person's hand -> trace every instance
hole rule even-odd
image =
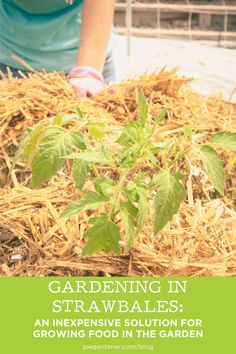
[[[74,89],[78,98],[81,99],[88,97],[89,97],[102,91],[106,88],[105,83],[104,85],[104,80],[100,72],[93,68],[84,66],[79,66],[72,69],[69,74],[69,82]]]

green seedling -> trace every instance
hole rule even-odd
[[[78,108],[76,115],[61,115],[44,124],[39,124],[29,129],[21,143],[14,162],[13,169],[18,158],[23,158],[26,162],[26,166],[32,170],[32,185],[36,187],[47,181],[61,169],[68,160],[73,160],[72,171],[74,182],[80,193],[77,201],[70,203],[62,213],[61,217],[66,219],[80,216],[83,212],[91,215],[91,211],[95,211],[95,216],[90,216],[89,221],[90,226],[84,231],[87,243],[81,255],[86,256],[102,251],[121,254],[120,240],[123,234],[125,242],[124,253],[129,252],[135,237],[142,232],[147,222],[152,219],[154,236],[160,232],[179,210],[181,203],[186,199],[186,192],[183,181],[184,176],[179,169],[179,162],[194,154],[201,161],[210,181],[219,195],[224,196],[225,173],[217,149],[223,149],[236,152],[236,133],[215,133],[208,142],[203,144],[199,142],[203,138],[203,134],[195,134],[188,128],[184,128],[176,133],[168,134],[163,137],[163,130],[161,126],[165,123],[166,109],[163,109],[157,117],[150,117],[148,109],[148,103],[142,91],[138,97],[138,116],[137,121],[128,120],[122,128],[118,138],[108,146],[104,146],[102,139],[106,133],[103,124],[86,119]],[[69,122],[76,119],[79,123],[79,128],[74,131],[66,127]],[[88,132],[91,138],[86,139]]]

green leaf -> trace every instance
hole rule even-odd
[[[105,133],[96,127],[97,126],[92,125],[88,125],[88,130],[90,135],[97,140],[101,140],[99,139],[103,138],[104,134]]]
[[[36,126],[35,126],[33,130],[29,133],[28,137],[28,141],[25,142],[22,152],[22,156],[26,161],[26,167],[30,167],[36,150],[38,144],[40,140],[40,139],[45,131],[51,127],[47,127],[38,125]]]
[[[146,189],[139,187],[137,189],[138,198],[139,196],[138,203],[138,215],[137,228],[137,232],[139,232],[142,230],[146,223],[149,210],[148,206],[147,193]]]
[[[123,203],[120,205],[119,214],[122,222],[123,222],[126,234],[126,241],[125,246],[124,253],[128,253],[131,247],[133,240],[134,239],[136,235],[135,222],[133,218],[129,213],[130,207],[127,207],[127,204],[132,204],[125,202],[127,203]]]
[[[129,214],[135,218],[138,216],[138,208],[135,207],[137,206],[134,206],[129,200],[128,202],[124,202],[123,201],[122,206],[126,208]]]
[[[130,145],[130,140],[126,133],[123,131],[119,137],[116,141],[116,143],[117,143],[123,147],[129,147]]]
[[[76,107],[76,112],[79,118],[82,119],[83,119],[83,114],[79,107]]]
[[[168,151],[170,146],[172,142],[170,141],[166,141],[165,143],[161,143],[163,142],[154,145],[153,143],[150,147],[148,156],[150,157],[151,153],[152,155],[165,150]]]
[[[88,241],[84,249],[83,248],[82,256],[87,256],[93,253],[98,253],[96,252],[103,251],[107,253],[113,252],[119,255],[121,254],[120,245],[119,247],[120,234],[119,227],[114,223],[109,220],[106,214],[102,216],[97,218],[92,221],[93,226],[86,231],[85,236],[88,237]]]
[[[98,178],[93,181],[93,185],[94,185],[96,191],[100,194],[107,195],[107,189],[109,189],[115,186],[115,184],[113,180],[109,178],[103,177],[99,178]]]
[[[210,141],[210,143],[217,147],[222,149],[231,151],[236,152],[236,133],[235,133],[220,132],[213,135]]]
[[[29,142],[31,136],[31,132],[30,130],[29,134],[25,135],[21,141],[17,150],[12,161],[11,169],[10,170],[10,174],[12,171],[15,167],[16,163],[23,154],[23,152],[26,146]]]
[[[46,131],[44,137],[40,140],[39,147],[35,154],[33,158],[32,165],[32,181],[33,187],[38,186],[38,185],[47,181],[60,170],[64,164],[66,160],[63,156],[71,153],[71,137],[70,133],[66,130],[62,128],[56,127],[52,127]]]
[[[141,123],[141,124],[143,128],[146,124],[148,117],[148,104],[145,96],[143,91],[140,91],[138,95],[138,113],[139,119]]]
[[[72,172],[73,178],[75,182],[76,187],[77,187],[80,189],[82,189],[85,183],[89,172],[91,168],[91,164],[82,160],[74,160],[72,168]]]
[[[56,126],[60,126],[62,127],[66,125],[71,121],[76,120],[78,119],[76,115],[74,114],[62,114],[64,115],[58,114],[59,115],[55,116],[52,122],[52,125]]]
[[[155,118],[155,123],[159,125],[161,123],[165,120],[167,112],[167,109],[165,108],[163,109],[162,109],[158,116]]]
[[[143,133],[143,129],[138,122],[132,121],[128,120],[130,121],[127,121],[120,136],[117,140],[116,142],[122,146],[125,147],[129,147],[133,146],[134,143],[138,143],[142,142],[144,137]]]
[[[87,123],[87,127],[90,126],[96,126],[94,127],[102,128],[106,127],[106,123],[105,125],[104,121],[100,120],[93,120],[90,118],[89,118]]]
[[[173,172],[172,175],[173,176],[177,178],[179,180],[183,180],[184,179],[184,175],[182,173],[178,172]]]
[[[196,141],[205,137],[206,137],[207,134],[205,133],[196,133],[192,135],[192,138],[195,143]]]
[[[186,195],[186,192],[183,186],[179,181],[179,176],[175,174],[170,173],[170,171],[166,170],[161,170],[155,177],[155,184],[158,189],[154,201],[154,234],[157,234],[172,218],[178,211],[180,206],[181,201],[183,201]]]
[[[149,174],[146,172],[141,172],[140,174],[135,177],[134,181],[136,185],[141,186],[146,186],[146,180],[149,178]]]
[[[81,132],[77,131],[78,132],[74,131],[71,131],[70,133],[72,141],[75,146],[81,150],[86,150],[87,146],[86,148],[86,145],[84,141],[84,138]]]
[[[223,168],[222,162],[219,157],[217,153],[211,146],[207,145],[202,145],[198,150],[199,156],[203,163],[203,166],[211,182],[216,190],[223,196],[224,194],[225,174]]]
[[[74,153],[69,155],[65,155],[65,158],[70,159],[79,159],[84,161],[87,162],[99,163],[104,164],[109,164],[106,158],[102,155],[92,150],[88,150],[78,153]]]
[[[105,203],[106,202],[110,199],[106,196],[99,194],[98,193],[89,191],[80,198],[77,202],[71,203],[68,205],[66,209],[62,212],[61,217],[64,218],[68,218],[72,216],[91,209],[91,210],[95,210]]]
[[[62,115],[61,114],[57,114],[53,119],[52,124],[56,126],[62,126]]]
[[[101,154],[104,158],[109,164],[110,166],[115,167],[115,161],[111,152],[104,146],[102,146],[101,150]]]
[[[132,203],[137,203],[139,199],[139,197],[137,191],[137,186],[134,181],[129,181],[124,189],[124,193],[127,199],[128,200]]]
[[[184,136],[191,138],[192,138],[193,134],[193,133],[192,129],[188,127],[184,127],[183,132]]]
[[[127,191],[131,191],[135,189],[136,189],[136,183],[135,182],[131,180],[131,181],[128,182],[126,187]]]

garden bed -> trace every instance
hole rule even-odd
[[[135,80],[123,82],[114,86],[112,93],[103,93],[85,101],[78,102],[74,93],[63,74],[55,73],[32,73],[29,78],[15,79],[9,76],[0,81],[0,132],[1,138],[0,163],[0,274],[4,276],[92,275],[149,276],[229,276],[236,275],[236,215],[235,206],[236,184],[236,153],[219,151],[226,172],[225,197],[220,196],[209,181],[200,162],[195,158],[179,160],[174,172],[181,172],[185,177],[183,182],[187,190],[187,195],[178,212],[168,224],[154,237],[152,229],[151,208],[145,226],[135,239],[129,252],[118,255],[100,252],[83,258],[81,253],[85,243],[84,230],[93,211],[65,220],[59,216],[67,205],[78,197],[78,191],[71,176],[71,166],[68,161],[62,170],[47,182],[33,189],[31,183],[31,172],[25,168],[23,160],[19,160],[14,169],[10,171],[11,166],[20,141],[28,128],[46,121],[59,114],[74,114],[77,106],[84,116],[102,124],[110,133],[101,137],[103,145],[112,147],[112,138],[128,121],[138,121],[138,100],[139,92],[143,91],[148,103],[150,117],[156,117],[165,106],[168,115],[158,131],[162,137],[177,136],[180,144],[184,136],[183,129],[187,128],[196,134],[203,134],[202,142],[218,131],[236,132],[236,105],[225,101],[220,95],[208,97],[194,92],[188,85],[190,79],[177,76],[176,70],[168,71],[163,69],[151,75],[144,75]],[[152,173],[146,164],[142,163],[136,168],[143,172]],[[122,227],[120,246],[123,251],[125,243]],[[105,176],[106,170],[101,167],[99,173]],[[68,128],[75,129],[77,123],[73,122]],[[96,140],[91,142],[96,150]]]

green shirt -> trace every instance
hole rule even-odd
[[[26,69],[10,57],[15,54],[24,60],[36,70],[46,69],[48,71],[61,70],[68,72],[76,65],[76,61],[79,44],[80,31],[81,25],[81,13],[83,0],[74,0],[72,6],[64,0],[0,0],[0,62],[15,68]],[[107,50],[107,56],[111,53],[113,42],[113,32],[112,30],[109,46]]]

